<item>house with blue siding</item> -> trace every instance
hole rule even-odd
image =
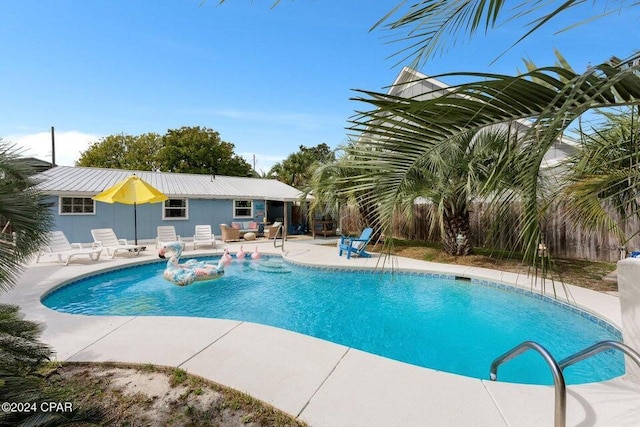
[[[163,203],[136,205],[138,241],[155,240],[158,225],[173,225],[177,233],[187,240],[193,236],[196,225],[207,224],[212,226],[212,230],[219,239],[221,223],[243,222],[250,221],[260,223],[278,221],[289,223],[303,220],[292,215],[300,215],[299,210],[291,208],[299,202],[302,192],[277,180],[267,179],[197,174],[170,173],[83,167],[57,166],[36,175],[38,190],[47,196],[54,214],[54,230],[62,230],[71,242],[89,243],[93,241],[90,230],[98,228],[113,228],[118,238],[134,240],[134,206],[116,203],[110,204],[95,201],[91,198],[134,173],[170,198]]]

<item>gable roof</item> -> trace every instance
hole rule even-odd
[[[451,90],[450,86],[443,82],[418,71],[404,66],[389,89],[387,94],[391,95],[420,100],[429,99],[434,97],[443,95]]]
[[[134,174],[147,182],[171,198],[232,199],[259,199],[281,201],[298,201],[302,193],[293,187],[273,179],[222,176],[216,175],[170,173],[85,167],[57,166],[51,169],[36,175],[35,179],[39,180],[37,187],[42,193],[52,195],[92,197],[117,183]]]

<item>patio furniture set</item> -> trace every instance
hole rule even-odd
[[[62,231],[53,231],[49,233],[48,244],[37,253],[36,262],[40,261],[41,257],[47,255],[56,258],[58,262],[67,265],[74,258],[87,257],[92,261],[98,261],[104,250],[111,259],[118,253],[131,253],[137,255],[142,251],[146,249],[145,245],[129,244],[126,239],[118,239],[112,228],[90,230],[94,241],[90,247],[84,247],[79,243],[70,243]],[[370,242],[373,232],[372,228],[366,228],[359,237],[355,238],[342,236],[338,246],[340,256],[345,252],[348,259],[352,256],[367,257],[371,256],[366,250],[366,246]],[[209,246],[216,247],[216,240],[210,225],[197,225],[192,241],[194,250],[199,246]],[[169,242],[178,242],[184,250],[186,245],[181,236],[177,235],[173,226],[158,226],[155,247],[160,247]],[[255,240],[256,234],[252,231],[243,230],[221,224],[222,238],[223,242],[238,240],[242,237],[246,240]],[[281,229],[280,223],[273,223],[264,235],[268,238],[273,238]]]

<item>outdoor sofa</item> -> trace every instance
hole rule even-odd
[[[231,227],[239,231],[240,237],[241,238],[247,233],[251,232],[258,233],[259,229],[258,222],[254,221],[235,221],[231,223]]]

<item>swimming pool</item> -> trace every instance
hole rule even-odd
[[[610,339],[620,340],[620,333],[610,325],[587,314],[535,294],[483,282],[471,282],[424,274],[344,271],[301,267],[286,263],[276,256],[257,261],[233,262],[222,279],[179,287],[162,279],[165,263],[156,263],[121,269],[79,280],[43,296],[43,305],[62,312],[92,315],[120,315],[195,316],[249,321],[287,329],[423,367],[479,378],[488,378],[490,362],[522,341],[531,340],[542,344],[559,360],[598,341]],[[567,384],[575,384],[609,379],[624,374],[624,359],[620,353],[605,352],[565,369]],[[549,369],[537,354],[530,352],[500,367],[500,381],[552,384]]]

